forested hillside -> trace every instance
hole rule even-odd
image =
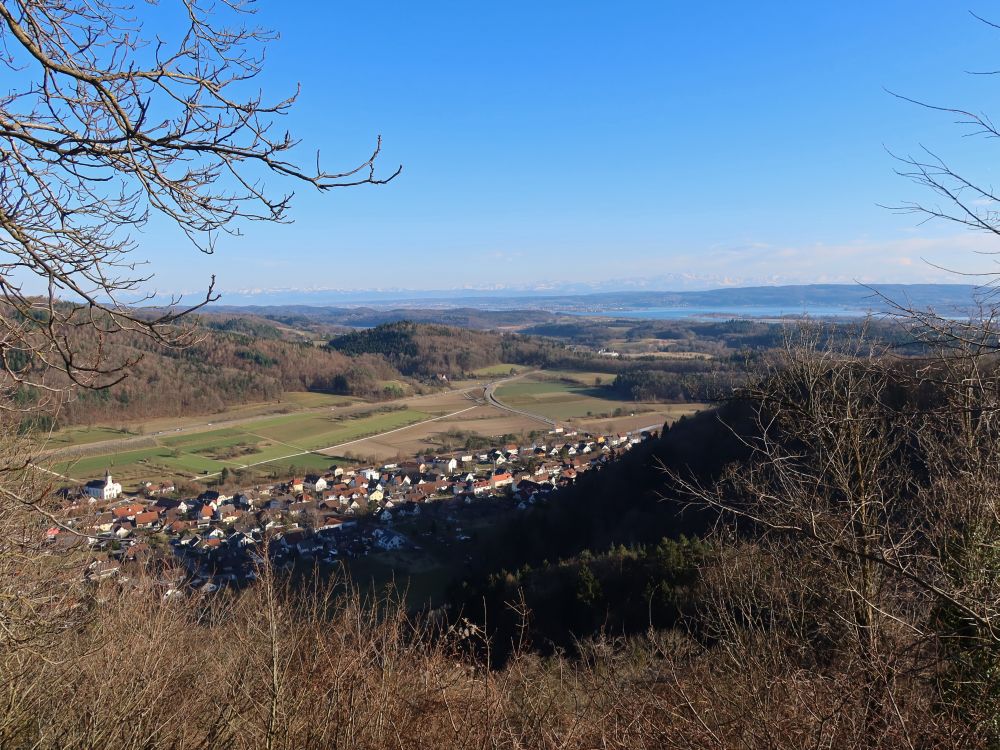
[[[562,489],[548,502],[515,516],[481,541],[474,572],[451,590],[452,605],[495,636],[497,644],[511,644],[521,626],[518,612],[507,605],[522,597],[532,615],[528,633],[535,644],[547,652],[553,645],[572,649],[577,638],[592,636],[603,628],[618,633],[635,633],[653,627],[672,627],[685,609],[694,604],[691,592],[697,578],[696,570],[709,551],[698,541],[718,518],[715,513],[682,508],[676,492],[664,480],[666,470],[683,471],[711,483],[728,464],[745,460],[749,454],[744,439],[755,431],[746,405],[734,401],[714,410],[682,419],[598,471],[581,474],[573,486]]]
[[[377,400],[400,395],[399,382],[408,383],[411,390],[442,387],[438,375],[459,376],[502,362],[535,366],[578,364],[584,358],[559,344],[539,338],[405,322],[393,323],[338,336],[327,346],[314,344],[308,330],[291,328],[258,316],[231,316],[212,314],[190,319],[194,338],[184,347],[168,347],[143,335],[126,331],[116,332],[110,349],[104,337],[88,326],[70,330],[80,362],[101,355],[117,365],[127,365],[112,389],[78,390],[58,408],[55,425],[106,424],[126,420],[213,413],[235,405],[279,399],[284,392],[315,391],[356,396]],[[19,402],[29,406],[45,396],[39,389],[23,386],[18,393]],[[9,357],[16,368],[42,373],[44,363],[17,357],[15,352]],[[45,371],[48,382],[63,387],[69,381],[57,372]]]
[[[100,353],[115,364],[128,364],[112,388],[80,389],[61,403],[55,416],[55,424],[113,424],[117,421],[213,413],[235,405],[277,399],[288,391],[325,391],[376,398],[382,397],[381,380],[399,378],[399,372],[380,356],[351,356],[288,337],[268,322],[249,318],[219,319],[194,319],[193,343],[185,347],[165,347],[145,336],[127,331],[115,333],[111,347],[93,328],[81,327],[70,332],[81,362]],[[46,397],[45,392],[30,386],[22,386],[17,395],[21,404],[29,405]],[[45,364],[26,358],[21,363],[13,356],[11,361],[25,372],[42,372]],[[67,377],[50,369],[45,374],[47,384],[66,385]]]
[[[124,331],[115,335],[111,347],[93,328],[79,327],[69,331],[82,361],[101,352],[111,363],[130,363],[113,390],[79,390],[59,410],[55,424],[104,424],[155,417],[209,414],[237,405],[278,399],[286,392],[317,391],[379,400],[399,395],[401,391],[443,387],[441,376],[453,380],[497,364],[603,373],[618,397],[626,400],[671,402],[708,401],[727,396],[741,382],[747,361],[779,346],[788,329],[779,325],[747,321],[707,322],[582,320],[534,327],[532,335],[401,321],[345,332],[324,343],[327,326],[310,319],[280,320],[264,315],[231,315],[213,312],[190,318],[195,338],[188,346],[168,347],[140,334]],[[879,339],[890,344],[901,335],[898,329],[882,325],[873,330]],[[43,394],[25,386],[16,395],[22,405],[35,404]],[[43,364],[19,358],[16,351],[8,355],[15,366],[42,372]],[[611,345],[626,352],[620,357],[601,356],[596,350]],[[831,325],[832,335],[847,335],[856,325]],[[68,384],[56,371],[45,375],[57,387]]]
[[[372,397],[380,395],[379,380],[398,377],[398,373],[380,357],[350,357],[308,344],[237,334],[206,332],[197,343],[186,349],[174,350],[150,347],[147,339],[123,335],[116,339],[116,355],[124,358],[141,357],[128,371],[124,380],[112,389],[77,392],[74,399],[61,406],[58,420],[63,424],[113,423],[117,420],[213,413],[234,405],[277,399],[287,391],[325,391]]]
[[[442,374],[450,376],[464,374],[500,362],[538,366],[542,366],[574,359],[562,345],[540,339],[511,334],[468,330],[444,326],[400,321],[340,335],[330,342],[330,349],[350,355],[375,354],[383,356],[404,375],[426,378]]]
[[[236,405],[279,399],[285,392],[318,391],[379,400],[399,395],[399,382],[417,390],[442,387],[440,375],[452,379],[501,363],[543,368],[606,372],[620,396],[630,400],[670,401],[709,400],[732,390],[743,364],[743,356],[723,348],[718,356],[690,359],[655,358],[613,359],[548,338],[401,321],[341,334],[325,345],[312,341],[313,329],[292,327],[261,316],[211,314],[193,318],[194,342],[184,347],[166,347],[138,333],[121,332],[115,335],[112,349],[104,348],[103,338],[85,326],[71,332],[83,359],[100,351],[115,363],[130,363],[113,389],[79,390],[58,409],[55,425],[106,424],[146,418],[214,413]],[[22,404],[35,403],[43,394],[26,386],[17,393]],[[43,365],[11,358],[18,366],[41,371]],[[47,372],[50,383],[66,385],[58,373]],[[772,343],[777,333],[766,327],[763,342]],[[706,342],[691,336],[690,348]]]

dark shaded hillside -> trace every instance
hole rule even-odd
[[[581,474],[574,485],[561,490],[547,503],[518,514],[497,534],[484,543],[480,563],[482,572],[502,568],[515,569],[526,563],[533,564],[574,556],[585,550],[600,551],[619,544],[656,544],[663,536],[696,535],[704,530],[709,519],[694,513],[687,513],[664,496],[668,489],[663,468],[711,479],[727,464],[745,457],[746,447],[727,425],[750,425],[739,403],[733,402],[722,407],[682,418],[656,438],[640,444],[603,468]]]
[[[672,625],[684,609],[696,580],[695,568],[706,552],[696,540],[715,522],[715,516],[688,510],[672,495],[665,468],[711,481],[729,463],[747,458],[747,448],[730,426],[745,434],[753,430],[746,405],[735,402],[679,421],[661,435],[641,444],[604,468],[580,474],[574,486],[560,490],[546,503],[521,512],[500,529],[481,540],[473,574],[451,591],[452,606],[491,631],[498,645],[509,644],[520,628],[518,613],[507,605],[522,596],[533,615],[529,634],[536,645],[554,644],[568,649],[577,637],[586,637],[602,627],[625,633]]]

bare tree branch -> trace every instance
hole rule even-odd
[[[287,222],[291,192],[271,193],[267,177],[304,183],[320,190],[390,182],[402,169],[376,176],[381,136],[369,157],[350,169],[334,171],[300,166],[291,156],[299,142],[276,126],[293,104],[298,93],[270,102],[251,86],[262,70],[265,46],[275,35],[243,24],[253,13],[253,4],[236,0],[172,0],[149,10],[167,16],[182,29],[169,38],[148,33],[129,5],[109,0],[5,0],[0,3],[0,65],[16,84],[0,97],[0,298],[0,360],[8,395],[28,385],[55,398],[64,386],[104,387],[127,375],[131,362],[109,357],[103,342],[98,351],[79,351],[72,331],[89,326],[103,338],[123,329],[141,332],[168,346],[182,346],[191,341],[191,332],[175,327],[184,315],[218,298],[213,277],[201,302],[151,316],[136,314],[135,307],[150,298],[132,299],[152,276],[138,271],[136,232],[156,214],[180,229],[197,249],[211,254],[220,233],[239,234],[244,221]],[[40,279],[49,290],[45,297],[29,292]]]

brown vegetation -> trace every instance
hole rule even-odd
[[[809,338],[794,344],[746,393],[756,425],[742,432],[753,454],[710,485],[675,477],[693,503],[719,510],[720,525],[691,597],[695,605],[679,628],[626,639],[607,636],[579,643],[572,654],[541,655],[527,642],[496,644],[458,615],[408,616],[392,595],[378,602],[325,586],[282,583],[265,567],[257,584],[241,592],[163,596],[170,572],[131,570],[126,580],[83,585],[68,564],[79,557],[45,554],[22,543],[20,562],[5,576],[7,638],[0,646],[0,701],[9,708],[0,723],[0,745],[42,747],[400,747],[619,748],[992,747],[996,740],[999,588],[994,565],[1000,483],[993,458],[1000,447],[992,362],[964,352],[929,362],[895,361],[860,340],[822,348]],[[6,540],[38,538],[37,508],[7,515]],[[501,666],[490,657],[494,647],[506,654]],[[515,599],[519,617],[532,618]]]
[[[800,653],[786,651],[784,641],[744,629],[741,636],[708,649],[678,632],[654,633],[630,640],[601,639],[581,645],[578,657],[539,657],[522,645],[499,671],[467,655],[480,636],[459,626],[444,633],[412,621],[392,598],[376,606],[355,596],[330,598],[328,590],[286,591],[265,575],[254,588],[224,599],[163,601],[164,588],[147,579],[99,586],[76,603],[88,613],[56,638],[39,636],[15,649],[6,648],[0,661],[0,696],[6,709],[0,721],[0,745],[5,747],[82,748],[238,747],[243,748],[549,748],[908,747],[977,747],[981,738],[961,722],[942,714],[911,669],[914,660],[893,663],[890,712],[876,728],[871,722],[870,675],[889,675],[885,664],[856,661],[803,670]]]
[[[317,390],[382,399],[381,380],[399,377],[399,373],[381,357],[367,356],[351,357],[306,343],[235,333],[199,329],[199,338],[186,348],[165,348],[137,332],[118,333],[107,357],[130,363],[113,389],[63,391],[55,416],[59,426],[105,424],[163,417],[211,414],[235,405],[276,400],[285,392]],[[96,355],[105,342],[89,328],[79,328],[72,333],[73,348],[87,356]],[[31,386],[21,386],[17,397],[26,409],[39,403],[43,395]],[[48,385],[65,389],[72,384],[68,378],[49,372],[47,378]],[[45,368],[40,361],[32,367]]]
[[[599,637],[577,644],[573,654],[539,655],[526,640],[497,645],[455,611],[410,618],[392,595],[376,602],[342,589],[284,581],[263,563],[258,583],[242,591],[194,592],[172,570],[124,563],[117,575],[86,581],[87,541],[66,528],[68,544],[46,546],[44,527],[58,524],[53,496],[17,438],[22,415],[74,384],[98,388],[131,372],[145,390],[101,391],[64,408],[120,417],[127,407],[148,415],[227,404],[219,392],[265,397],[293,383],[344,391],[378,379],[384,365],[421,378],[500,361],[559,364],[565,353],[508,338],[482,359],[479,335],[430,331],[422,346],[410,324],[340,339],[336,345],[354,358],[275,340],[250,347],[236,335],[170,353],[172,368],[135,358],[160,344],[194,343],[172,328],[174,313],[149,320],[113,300],[136,289],[130,232],[156,209],[200,245],[247,218],[281,221],[288,199],[264,195],[247,166],[323,187],[374,182],[373,157],[346,174],[306,173],[284,159],[294,140],[270,136],[270,123],[290,102],[235,101],[231,93],[259,72],[261,31],[213,26],[214,15],[198,1],[180,3],[181,39],[165,40],[152,59],[135,57],[147,38],[118,6],[100,2],[0,4],[8,69],[42,71],[41,80],[1,99],[0,178],[13,188],[0,195],[4,255],[0,421],[0,746],[18,748],[482,748],[1000,747],[1000,421],[995,314],[966,327],[924,318],[925,361],[896,360],[861,337],[845,344],[824,336],[794,344],[743,394],[754,423],[739,433],[751,455],[711,482],[675,472],[688,503],[717,513],[718,528],[691,593],[695,606],[678,629],[632,638]],[[919,180],[952,200],[956,175],[940,163],[909,162]],[[23,293],[13,272],[32,274],[49,284],[44,300]],[[994,213],[965,211],[959,221],[995,233]],[[582,578],[581,601],[598,602],[593,576]],[[221,174],[233,175],[238,192],[217,190]],[[67,290],[85,305],[59,303],[59,290]],[[516,600],[505,604],[526,620],[532,615]],[[163,395],[154,403],[130,406],[151,391]],[[89,399],[119,401],[103,412]],[[491,656],[502,645],[503,665]]]
[[[797,676],[804,681],[782,699],[783,704],[815,705],[817,689],[834,691],[853,705],[824,719],[848,722],[857,738],[895,738],[886,745],[919,747],[946,741],[949,746],[997,746],[1000,699],[1000,579],[996,571],[1000,486],[995,458],[1000,447],[995,354],[981,343],[990,324],[983,323],[976,341],[962,338],[970,329],[947,333],[949,344],[931,359],[899,361],[872,347],[864,337],[819,346],[813,336],[796,344],[748,390],[756,417],[751,460],[732,467],[722,481],[708,487],[678,479],[694,502],[721,512],[731,550],[724,563],[708,573],[709,590],[705,605],[712,638],[745,664],[745,701],[756,700],[760,685]]]

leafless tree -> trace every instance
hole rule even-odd
[[[912,152],[889,151],[898,164],[897,173],[924,189],[927,199],[905,201],[886,207],[898,213],[914,215],[926,222],[940,222],[1000,238],[1000,196],[986,174],[978,174],[967,165],[959,166],[941,150],[921,145]],[[985,321],[995,337],[995,325],[1000,306],[998,299],[1000,276],[995,269],[986,267],[972,272],[948,268],[943,269],[977,284],[976,307],[965,324],[955,321],[956,313],[964,314],[971,311],[929,311],[916,308],[903,300],[886,299],[896,314],[908,321],[915,320],[924,327],[941,333],[939,343],[951,336],[967,334],[978,338],[980,325]],[[932,101],[891,90],[890,95],[915,106],[951,118],[965,138],[991,140],[1000,137],[1000,130],[989,112],[979,108]],[[972,18],[992,31],[1000,31],[1000,24],[972,12]],[[970,75],[988,78],[1000,74],[997,70],[969,71]],[[996,255],[1000,250],[981,252],[985,256]]]
[[[920,745],[927,732],[944,726],[967,741],[999,741],[996,707],[1000,698],[1000,504],[1000,475],[995,458],[1000,449],[1000,373],[988,360],[967,351],[957,356],[952,349],[931,349],[922,356],[901,358],[863,331],[855,338],[813,330],[790,339],[784,352],[756,374],[743,394],[753,416],[753,426],[743,431],[751,458],[732,466],[720,481],[705,485],[677,473],[673,478],[693,503],[719,512],[722,553],[713,569],[706,571],[706,628],[733,660],[757,671],[755,679],[746,678],[742,701],[758,701],[760,685],[799,669],[818,680],[842,682],[843,702],[827,716],[827,730],[849,718],[852,737],[886,737],[890,746]]]
[[[382,140],[358,166],[338,172],[300,165],[294,157],[298,142],[278,124],[294,103],[297,93],[271,100],[255,88],[272,33],[249,25],[255,7],[244,0],[168,0],[134,6],[114,0],[1,0],[0,5],[0,65],[6,84],[0,107],[0,659],[19,660],[44,653],[47,635],[65,628],[83,612],[77,598],[80,575],[56,576],[61,558],[39,549],[45,524],[60,524],[52,512],[49,474],[28,470],[32,446],[17,436],[26,413],[54,406],[75,387],[107,388],[126,376],[133,361],[114,354],[113,334],[130,330],[166,346],[183,346],[192,340],[193,329],[181,324],[184,315],[217,298],[212,278],[201,301],[183,307],[176,298],[156,312],[140,310],[151,274],[143,272],[137,233],[153,220],[184,233],[194,252],[212,253],[220,233],[238,234],[248,221],[287,222],[291,193],[273,190],[272,178],[287,185],[304,184],[319,190],[389,182],[400,169],[379,177],[375,170]]]
[[[295,102],[296,94],[270,101],[253,86],[263,67],[265,46],[275,35],[245,24],[254,10],[251,0],[167,0],[138,10],[113,0],[6,0],[0,3],[0,64],[11,87],[0,97],[0,319],[0,352],[8,395],[26,382],[42,393],[59,393],[66,382],[89,387],[103,387],[122,378],[129,363],[109,356],[106,337],[119,330],[137,330],[169,345],[182,345],[190,334],[175,327],[180,317],[216,298],[213,277],[201,302],[149,316],[134,311],[150,275],[142,272],[135,232],[157,215],[180,229],[196,249],[211,254],[220,233],[238,233],[246,221],[286,222],[291,193],[273,192],[266,179],[275,177],[321,189],[387,183],[401,171],[376,176],[380,137],[371,155],[352,169],[336,172],[301,165],[292,158],[297,141],[277,123]],[[99,343],[81,352],[73,331],[85,327],[97,333]],[[0,408],[20,409],[21,403],[5,397]]]
[[[845,746],[846,737],[893,746],[1000,746],[1000,469],[1000,350],[998,273],[988,268],[971,275],[979,284],[971,311],[927,310],[884,296],[909,343],[901,348],[876,347],[866,334],[847,342],[813,332],[792,341],[742,394],[756,419],[746,438],[751,460],[732,467],[720,482],[704,485],[678,474],[674,478],[694,504],[718,511],[721,555],[705,572],[704,626],[737,671],[728,689],[709,681],[695,712],[704,726],[715,729],[734,718],[769,714],[776,686],[794,685],[784,696],[786,712],[799,702],[817,724],[802,744]],[[919,156],[901,156],[899,173],[928,189],[935,200],[898,205],[895,209],[1000,237],[1000,196],[986,182],[956,168],[932,150],[923,148]],[[974,136],[1000,138],[1000,131],[987,113],[900,97],[927,109],[951,115]],[[724,696],[743,711],[718,712],[716,701]],[[834,684],[842,696],[838,704],[826,693]],[[747,742],[753,746],[771,741],[762,734]]]

